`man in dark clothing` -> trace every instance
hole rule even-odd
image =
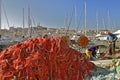
[[[99,47],[97,46],[92,46],[88,48],[89,52],[90,50],[94,58],[95,56],[96,58],[96,51],[97,51]]]
[[[106,32],[108,36],[107,35],[107,39],[109,43],[109,54],[112,55],[115,53],[115,43],[117,39],[118,39],[116,35],[109,32]]]
[[[95,60],[96,58],[96,54],[98,50],[99,47],[97,46],[92,46],[86,49],[86,58],[89,60]]]

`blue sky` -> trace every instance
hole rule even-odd
[[[52,28],[63,28],[66,23],[67,25],[67,21],[69,21],[70,27],[72,29],[83,29],[84,27],[84,0],[2,0],[2,27],[7,28],[8,28],[7,19],[8,17],[9,26],[22,26],[22,10],[24,7],[25,13],[25,27],[27,27],[28,21],[27,23],[28,11],[28,6],[30,6],[31,14],[30,12],[31,16],[32,25],[39,23],[43,26],[44,26]],[[90,29],[96,29],[96,11],[98,14],[98,19],[99,29],[103,29],[103,19],[104,21],[105,28],[110,29],[114,27],[115,29],[119,29],[120,25],[120,8],[119,10],[120,4],[119,6],[120,0],[86,0],[87,6],[87,14],[86,18],[87,22],[87,28]],[[110,17],[110,26],[108,26],[108,11],[109,9]],[[76,14],[77,18],[75,18],[75,11],[74,7],[76,6]],[[78,26],[75,25],[76,22]],[[7,18],[5,17],[7,16]],[[6,13],[6,16],[5,15]],[[66,20],[67,19],[69,20]]]

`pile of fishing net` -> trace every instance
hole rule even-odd
[[[82,80],[87,76],[91,76],[91,72],[89,72],[97,67],[91,62],[87,61],[87,60],[83,54],[69,47],[69,45],[60,37],[56,37],[54,38],[40,38],[30,39],[26,41],[19,43],[9,47],[0,53],[0,80]]]

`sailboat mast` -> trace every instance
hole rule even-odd
[[[24,7],[23,9],[23,29],[22,34],[24,37],[24,26],[25,28],[24,19]]]
[[[107,28],[105,28],[104,17],[103,19],[103,24],[104,30]]]
[[[2,26],[1,22],[1,18],[2,10],[2,0],[0,0],[0,29],[1,31],[1,26]]]
[[[77,28],[77,15],[76,4],[74,8],[75,8],[75,31]]]
[[[64,25],[66,30],[66,36],[68,33],[69,29],[68,18],[68,13],[66,16]]]
[[[86,25],[86,0],[84,0],[85,2],[84,6],[85,8],[85,37],[86,35],[86,28],[87,30]]]
[[[113,29],[116,29],[115,25],[116,26],[115,22],[114,21],[113,25]]]
[[[98,33],[98,12],[96,12],[96,21],[97,31],[97,35]]]
[[[108,27],[110,27],[110,13],[108,8]]]
[[[30,7],[28,7],[28,31],[29,37],[31,37],[31,33],[30,24]]]

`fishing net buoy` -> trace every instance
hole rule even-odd
[[[78,45],[84,48],[87,47],[87,46],[89,42],[88,38],[85,36],[80,36],[77,41]]]

